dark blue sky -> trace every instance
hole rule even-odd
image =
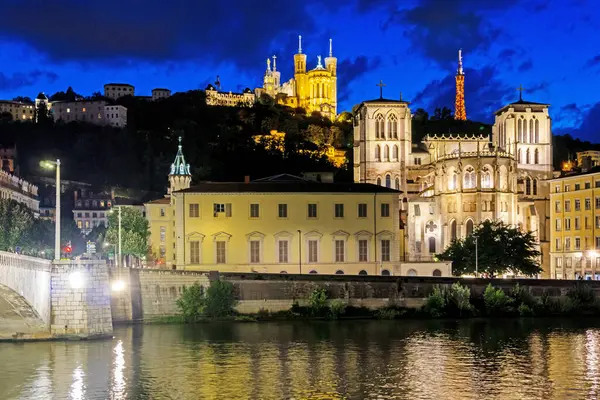
[[[309,67],[315,67],[317,55],[326,55],[329,37],[333,38],[334,54],[338,59],[339,110],[348,110],[360,101],[378,96],[377,81],[384,79],[386,97],[397,98],[402,90],[405,99],[413,100],[412,108],[423,107],[430,111],[437,106],[453,107],[457,49],[463,48],[466,77],[466,102],[468,118],[492,123],[494,110],[518,97],[516,89],[521,83],[526,88],[525,99],[550,103],[555,131],[600,142],[600,16],[597,0],[352,0],[345,1],[309,0],[298,2],[263,0],[144,0],[108,0],[93,2],[77,0],[33,1],[0,0],[0,99],[9,99],[19,95],[34,97],[40,91],[53,93],[71,86],[84,96],[100,90],[105,82],[126,82],[135,85],[137,95],[148,95],[153,87],[166,87],[176,91],[203,88],[219,74],[224,89],[233,91],[261,85],[266,57],[276,54],[283,79],[288,80],[292,72],[292,58],[297,48],[297,34],[303,34],[303,51],[308,54]]]

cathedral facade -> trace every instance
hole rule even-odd
[[[248,88],[241,93],[226,92],[220,91],[220,83],[217,77],[217,88],[211,84],[206,89],[207,105],[236,106],[252,106],[262,95],[269,95],[276,103],[294,108],[304,108],[308,114],[317,112],[333,121],[337,115],[337,58],[333,56],[332,45],[332,40],[329,41],[329,55],[323,61],[320,55],[316,57],[316,67],[308,70],[307,55],[303,53],[301,35],[299,41],[298,53],[294,55],[294,77],[282,84],[281,73],[277,68],[277,57],[268,58],[266,62],[266,69],[263,79],[263,86],[252,91]]]
[[[548,111],[549,105],[520,100],[506,105],[496,112],[491,137],[486,135],[444,134],[426,136],[421,143],[411,143],[411,113],[408,102],[381,98],[361,103],[354,111],[354,182],[373,183],[401,190],[402,218],[405,223],[405,259],[409,261],[431,261],[455,239],[468,237],[478,224],[486,220],[498,220],[534,233],[539,240],[542,259],[543,277],[549,270],[549,192],[547,180],[553,177],[551,120]]]

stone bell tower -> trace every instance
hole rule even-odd
[[[172,194],[172,192],[189,188],[191,185],[191,177],[190,164],[186,164],[183,153],[182,148],[182,137],[177,138],[179,142],[178,146],[178,150],[174,161],[171,165],[169,176],[169,182],[168,195]]]

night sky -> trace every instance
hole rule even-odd
[[[165,86],[175,92],[203,88],[220,74],[223,90],[237,91],[261,85],[266,58],[276,54],[283,81],[292,77],[292,56],[297,50],[297,35],[301,34],[310,69],[316,67],[317,55],[327,56],[329,37],[333,38],[334,54],[338,59],[339,111],[349,110],[360,101],[378,97],[379,89],[374,85],[383,78],[385,97],[407,99],[413,102],[411,108],[423,107],[429,111],[438,106],[453,107],[457,50],[462,47],[464,56],[467,115],[469,119],[493,122],[493,112],[504,103],[518,99],[517,87],[522,83],[527,100],[550,103],[555,133],[570,133],[583,139],[600,142],[600,17],[597,0],[350,0],[346,1],[200,0],[106,0],[102,1],[60,0],[53,2],[33,0],[25,5],[22,1],[0,0],[0,100],[20,96],[35,97],[40,90],[50,94],[70,86],[83,95],[102,90],[103,83],[122,82],[133,84],[138,95],[149,95],[152,88]]]

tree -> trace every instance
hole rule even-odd
[[[507,273],[518,275],[533,276],[541,272],[539,258],[541,254],[537,248],[538,243],[532,232],[523,232],[517,228],[506,225],[502,222],[485,221],[474,230],[473,234],[466,238],[453,241],[438,257],[439,259],[453,262],[453,275],[475,274],[475,237],[477,237],[478,265],[478,273],[485,274],[493,277]]]
[[[8,251],[13,250],[18,246],[23,243],[26,236],[34,221],[34,217],[32,211],[24,205],[12,199],[0,199],[0,225],[3,229],[0,229],[0,250]]]
[[[150,234],[148,221],[144,218],[142,214],[138,209],[130,207],[121,207],[121,252],[125,255],[131,255],[140,258],[145,257],[148,253],[148,239]],[[109,214],[108,221],[108,228],[106,232],[105,240],[112,245],[118,245],[118,226],[119,228],[118,218],[119,210],[115,209]]]
[[[453,118],[451,109],[448,108],[444,106],[443,108],[437,108],[434,110],[434,114],[431,119],[440,121],[443,120],[448,120]]]
[[[47,106],[47,102],[41,101],[37,106],[35,110],[35,121],[42,126],[51,126],[53,123],[53,117],[50,111]]]
[[[34,103],[31,99],[30,97],[16,96],[18,97],[13,98],[13,101],[15,101],[28,104],[32,104]]]

